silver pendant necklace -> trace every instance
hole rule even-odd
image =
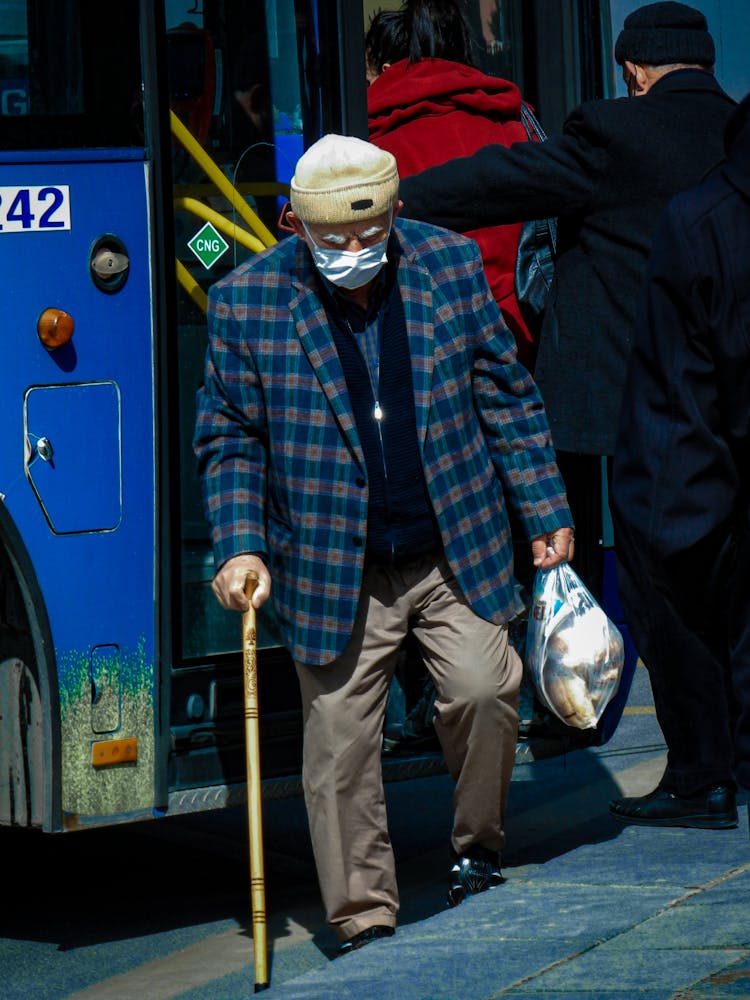
[[[349,320],[345,316],[345,322],[351,336],[358,345],[365,361],[374,402],[372,413],[374,419],[379,425],[383,420],[385,415],[379,400],[380,341],[382,334],[382,327],[380,317],[376,351],[372,349],[371,339],[363,332],[364,345],[355,333]]]

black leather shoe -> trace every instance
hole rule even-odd
[[[395,928],[385,925],[375,925],[360,932],[341,944],[338,951],[339,956],[344,955],[361,948],[373,941],[382,938],[393,936],[395,932]]]
[[[738,821],[735,794],[731,788],[718,784],[701,795],[688,797],[679,797],[659,787],[645,796],[611,800],[609,807],[610,813],[621,821],[641,825],[668,827],[685,827],[709,829],[723,829],[737,827]]]
[[[500,869],[499,854],[478,845],[469,849],[467,854],[459,856],[454,853],[455,860],[450,873],[450,883],[448,893],[448,905],[454,907],[460,904],[468,896],[478,894],[501,884],[505,880]]]

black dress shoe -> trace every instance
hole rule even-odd
[[[716,785],[699,796],[681,797],[659,787],[645,796],[611,800],[609,807],[610,813],[618,819],[633,824],[666,827],[685,827],[709,829],[723,829],[735,827],[739,824],[734,791],[725,785]]]
[[[500,868],[500,858],[498,852],[491,851],[479,845],[475,845],[464,855],[458,856],[453,850],[454,862],[451,869],[447,903],[452,907],[458,906],[469,896],[484,892],[501,884],[505,881]]]
[[[373,941],[382,938],[393,936],[395,932],[394,927],[383,925],[375,925],[360,932],[341,944],[338,951],[339,956],[344,955],[361,948]]]

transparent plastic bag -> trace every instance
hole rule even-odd
[[[621,634],[568,563],[562,563],[548,570],[538,570],[535,578],[528,624],[525,669],[542,703],[567,725],[581,729],[594,728],[618,688],[624,660],[624,646]]]

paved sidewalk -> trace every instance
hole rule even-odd
[[[469,900],[456,909],[444,909],[443,854],[433,849],[407,861],[411,874],[423,872],[432,911],[413,912],[414,892],[402,894],[401,923],[394,938],[377,941],[341,959],[326,960],[336,949],[332,934],[290,949],[271,946],[268,1000],[493,1000],[505,997],[548,1000],[750,1000],[750,849],[746,794],[738,798],[739,826],[732,830],[653,829],[622,824],[608,815],[607,804],[612,796],[645,794],[658,783],[665,765],[665,748],[653,711],[646,671],[638,670],[623,722],[609,745],[517,768],[511,788],[503,885]],[[179,1000],[233,1000],[251,995],[253,968],[215,980],[208,988],[180,995]],[[420,814],[428,824],[426,800],[417,783],[403,789],[413,804],[401,800],[393,816],[409,821],[406,838],[395,828],[397,842],[418,838]]]
[[[665,746],[655,717],[647,673],[638,669],[621,725],[607,745],[516,766],[510,794],[503,865],[506,883],[451,910],[445,906],[452,786],[448,775],[395,783],[386,789],[401,898],[397,935],[331,962],[338,942],[325,925],[316,886],[311,885],[312,864],[302,802],[269,803],[266,813],[269,861],[289,863],[291,878],[271,880],[268,948],[271,988],[259,995],[275,1000],[535,1000],[750,1000],[750,851],[746,795],[739,799],[739,827],[716,831],[625,826],[608,815],[607,804],[612,797],[645,794],[658,783],[665,765]],[[143,940],[139,962],[129,958],[119,969],[101,967],[74,1000],[240,1000],[253,994],[252,946],[245,897],[237,913],[220,906],[221,920],[185,935]],[[227,837],[215,841],[219,856],[234,852],[238,875],[247,852],[241,825],[225,816]],[[198,827],[218,838],[223,817],[209,817]],[[63,954],[45,952],[46,960],[71,975]],[[118,958],[119,951],[90,948],[91,958]]]
[[[750,997],[750,852],[746,808],[741,806],[739,828],[731,831],[659,830],[626,826],[616,836],[616,869],[611,841],[581,846],[548,866],[543,865],[528,874],[511,874],[504,885],[418,923],[400,927],[395,938],[379,941],[318,970],[277,986],[261,994],[271,1000],[489,1000],[502,997],[544,1000],[705,1000]],[[226,981],[226,998],[244,995]],[[653,849],[656,837],[660,839],[658,855]]]

